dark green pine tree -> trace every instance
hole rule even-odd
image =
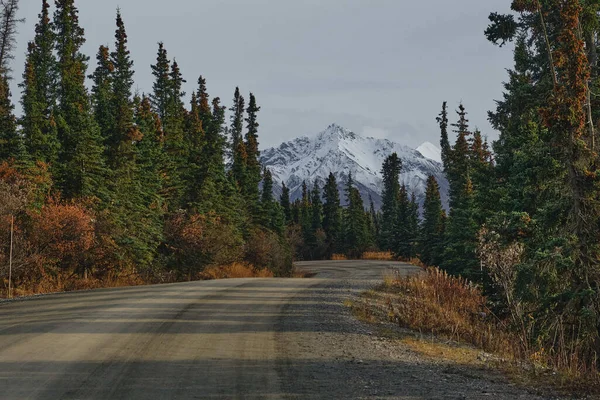
[[[115,49],[110,56],[111,63],[114,69],[112,79],[112,96],[113,102],[111,107],[114,111],[114,127],[108,142],[108,163],[111,168],[125,170],[133,168],[134,158],[134,144],[141,139],[138,131],[134,126],[133,83],[134,69],[128,46],[128,38],[119,8],[116,17]]]
[[[428,176],[425,199],[423,207],[423,219],[420,231],[420,258],[427,266],[439,266],[443,258],[444,249],[443,245],[444,225],[444,211],[442,207],[439,186],[434,176]]]
[[[495,174],[492,156],[487,143],[483,138],[479,130],[476,130],[473,134],[473,139],[471,144],[469,158],[470,156],[471,172],[470,176],[474,189],[474,214],[476,222],[479,226],[483,225],[491,214],[499,208],[498,199],[492,194],[495,189]]]
[[[6,73],[0,73],[0,160],[14,159],[19,162],[26,162],[27,154],[23,140],[21,136],[17,131],[16,117],[14,115],[14,106],[11,100],[11,96],[9,82]]]
[[[369,211],[369,216],[371,235],[372,241],[375,246],[379,248],[379,244],[381,241],[380,215],[376,210],[374,202],[371,196],[369,196],[369,202],[370,206]]]
[[[273,179],[272,174],[269,169],[265,168],[263,174],[261,200],[261,211],[262,225],[272,231],[283,234],[285,223],[285,216],[282,207],[273,199]]]
[[[413,258],[417,256],[418,248],[419,226],[419,206],[414,191],[411,195],[409,204],[408,213],[408,221],[407,234],[410,251],[409,252],[409,257]]]
[[[58,72],[57,92],[58,102],[56,122],[58,130],[58,137],[61,144],[58,165],[58,186],[66,198],[95,196],[108,201],[105,187],[107,171],[104,164],[102,138],[98,126],[94,120],[90,105],[90,101],[85,82],[88,58],[80,50],[85,41],[83,28],[79,25],[78,11],[74,4],[74,0],[56,0],[53,27],[55,31]]]
[[[330,173],[326,181],[323,195],[324,199],[323,210],[323,229],[326,235],[327,245],[325,250],[329,259],[335,252],[341,251],[342,229],[342,210],[340,204],[340,199],[337,181],[333,173]]]
[[[393,241],[394,239],[394,243],[392,250],[395,256],[402,259],[409,259],[411,255],[410,218],[410,201],[407,189],[405,185],[402,185],[399,192],[397,213],[395,219]]]
[[[163,168],[165,156],[163,149],[163,142],[161,122],[159,117],[152,109],[151,100],[147,97],[140,99],[134,99],[135,111],[134,116],[136,129],[140,132],[141,139],[135,147],[136,157],[136,182],[133,183],[135,190],[139,195],[133,215],[123,217],[138,220],[129,222],[133,225],[129,229],[137,229],[139,232],[131,232],[136,235],[137,241],[127,241],[137,251],[133,254],[140,258],[140,264],[145,267],[150,267],[158,252],[158,248],[164,240],[163,227],[165,204],[165,200],[162,195],[163,189]],[[121,192],[127,195],[127,188]]]
[[[223,133],[223,128],[225,116],[225,108],[220,105],[220,98],[213,99],[212,110],[209,97],[207,90],[206,81],[201,75],[198,80],[198,89],[195,95],[197,104],[197,113],[202,130],[203,135],[200,147],[195,147],[202,150],[198,156],[198,169],[195,180],[202,189],[197,197],[204,205],[202,209],[217,210],[223,203],[222,188],[230,183],[226,180],[224,160],[225,144],[226,142]]]
[[[457,123],[453,125],[457,134],[457,139],[448,158],[447,165],[447,175],[450,186],[450,214],[445,236],[445,252],[441,267],[453,274],[475,279],[474,273],[476,272],[477,263],[476,254],[478,228],[476,219],[478,215],[475,200],[475,190],[472,179],[473,171],[473,136],[469,131],[465,108],[461,105],[457,111],[459,119]]]
[[[473,187],[470,179],[468,177],[460,196],[460,202],[451,210],[451,214],[447,225],[445,239],[445,250],[443,256],[442,267],[450,273],[456,275],[460,275],[469,279],[478,280],[479,270],[479,264],[476,253],[478,242],[478,226],[475,220],[473,194]]]
[[[354,185],[354,181],[350,173],[346,185],[346,195],[348,205],[344,214],[344,246],[346,254],[351,258],[360,258],[364,252],[368,249],[369,243],[369,234],[364,205],[362,198],[358,189]]]
[[[152,65],[151,67],[154,78],[153,91],[150,97],[154,111],[158,114],[161,120],[165,119],[169,102],[171,90],[170,73],[171,69],[171,65],[167,55],[167,51],[164,46],[164,43],[159,42],[156,64]]]
[[[245,101],[237,86],[234,94],[233,105],[230,109],[231,113],[231,124],[230,128],[231,140],[231,146],[232,162],[231,171],[238,186],[242,191],[245,186],[246,178],[247,161],[248,157],[245,144],[243,138],[243,131],[245,104]]]
[[[259,210],[259,184],[261,180],[261,169],[260,156],[258,140],[258,129],[259,125],[257,121],[257,114],[260,110],[259,106],[258,108],[254,94],[250,93],[249,103],[246,111],[247,115],[246,121],[247,125],[247,129],[244,142],[246,153],[246,169],[245,180],[243,188],[243,192],[249,207],[250,215],[255,215]]]
[[[19,8],[19,4],[18,0],[10,0],[0,3],[1,18],[0,27],[0,160],[11,158],[19,161],[24,162],[27,155],[22,137],[17,131],[16,117],[14,115],[14,106],[11,99],[11,94],[9,82],[10,78],[10,62],[14,57],[13,53],[16,42],[17,26],[22,20],[18,19],[17,15]]]
[[[113,139],[115,128],[115,120],[116,118],[114,105],[115,101],[113,94],[113,78],[114,66],[110,59],[109,49],[102,45],[99,49],[97,55],[97,66],[94,72],[89,78],[93,80],[92,93],[92,102],[95,119],[99,127],[106,149],[106,156],[112,158],[116,156],[111,154],[111,150],[114,150],[114,146],[109,146]]]
[[[448,130],[449,122],[448,115],[447,102],[443,102],[441,114],[437,117],[437,121],[440,127],[441,132],[441,136],[440,143],[441,147],[442,161],[445,169],[449,163],[449,159],[451,152],[451,147],[448,134]]]
[[[182,76],[177,62],[173,61],[168,79],[168,84],[167,101],[165,115],[162,119],[165,141],[165,150],[167,154],[167,166],[166,194],[170,209],[175,210],[186,207],[184,196],[186,184],[184,177],[188,172],[188,167],[187,162],[189,153],[186,148],[185,137],[185,125],[187,112],[183,103],[183,98],[185,94],[183,91],[183,84],[185,81]],[[158,98],[160,94],[155,92],[154,99]],[[155,87],[160,86],[157,81]]]
[[[197,206],[201,204],[207,204],[202,197],[204,186],[212,183],[206,181],[208,173],[208,164],[207,155],[205,151],[205,134],[203,128],[203,123],[200,116],[200,108],[198,102],[196,93],[194,92],[191,99],[190,110],[186,115],[184,142],[188,153],[188,160],[183,177],[185,184],[185,202],[187,207],[199,211]],[[216,189],[213,186],[212,190]]]
[[[55,40],[49,13],[49,4],[46,0],[42,0],[42,9],[35,30],[35,38],[28,46],[25,70],[23,74],[23,82],[19,85],[22,90],[21,102],[23,113],[20,123],[26,148],[32,159],[52,164],[57,161],[60,147],[54,113],[56,106],[56,59],[54,54]]]
[[[282,193],[280,197],[280,204],[283,210],[285,221],[287,225],[291,224],[293,221],[292,217],[292,213],[290,199],[290,191],[283,181],[282,183]]]
[[[317,180],[314,185],[311,191],[311,200],[312,228],[313,232],[317,232],[317,231],[322,229],[323,208],[323,204],[321,196],[321,191]]]
[[[382,210],[381,235],[381,246],[382,250],[393,250],[395,241],[394,236],[396,229],[395,225],[398,213],[400,188],[400,174],[402,167],[402,163],[396,152],[386,158],[382,167],[383,182],[384,186],[382,196]]]

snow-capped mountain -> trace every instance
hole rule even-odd
[[[426,142],[417,148],[418,153],[419,152],[425,157],[438,162],[442,164],[442,158],[441,151],[438,147],[433,144],[429,142]]]
[[[367,206],[370,195],[378,209],[381,204],[381,192],[383,188],[381,169],[384,159],[396,151],[403,164],[401,179],[410,192],[414,192],[421,204],[424,199],[428,175],[434,175],[439,183],[444,204],[447,203],[448,184],[443,172],[443,168],[440,162],[440,150],[430,143],[426,143],[417,150],[383,139],[364,137],[333,123],[324,131],[313,137],[303,137],[282,144],[278,147],[264,150],[261,158],[262,164],[272,172],[277,196],[281,193],[281,182],[285,183],[290,189],[292,201],[301,197],[303,180],[311,188],[316,180],[322,188],[330,171],[335,175],[341,192],[349,174],[352,174]],[[340,198],[345,201],[343,193]]]

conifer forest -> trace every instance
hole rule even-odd
[[[210,94],[210,83],[197,71],[186,77],[164,44],[158,43],[154,65],[134,65],[128,42],[126,16],[117,9],[112,46],[100,46],[94,58],[82,53],[85,36],[75,0],[43,0],[24,67],[13,62],[20,25],[19,0],[1,0],[0,4],[0,296],[9,296],[9,276],[13,293],[24,295],[102,286],[167,283],[204,279],[206,268],[236,264],[277,277],[292,277],[294,260],[329,260],[336,255],[358,260],[367,252],[389,252],[397,260],[416,261],[468,280],[487,297],[489,311],[518,336],[523,354],[549,353],[557,365],[598,371],[600,347],[600,0],[513,0],[511,14],[492,13],[485,35],[492,46],[514,45],[514,64],[508,72],[502,96],[488,117],[500,139],[488,143],[485,133],[471,127],[466,105],[454,110],[439,98],[441,109],[437,117],[444,170],[450,185],[449,207],[444,207],[437,179],[429,177],[423,205],[400,180],[404,160],[392,153],[381,167],[384,184],[381,209],[362,197],[352,176],[339,183],[332,172],[322,188],[318,182],[303,182],[301,199],[291,199],[289,187],[276,196],[271,171],[260,164],[261,100],[232,84],[232,96]],[[135,91],[134,72],[143,68],[150,68],[155,81],[149,93]],[[183,87],[187,79],[197,81],[196,91],[185,93]],[[10,81],[18,80],[20,93],[11,93]],[[18,101],[22,112],[14,112]]]

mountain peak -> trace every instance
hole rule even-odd
[[[263,150],[261,160],[262,164],[270,170],[275,182],[284,182],[291,192],[292,201],[301,196],[303,181],[311,185],[316,181],[322,186],[329,174],[333,173],[337,180],[339,188],[343,191],[343,186],[349,174],[353,175],[358,188],[366,204],[370,196],[375,202],[376,206],[380,206],[381,200],[380,195],[383,188],[383,179],[381,168],[384,161],[390,154],[397,153],[403,163],[401,180],[417,197],[421,203],[424,199],[427,177],[434,174],[443,191],[442,196],[446,200],[447,184],[441,164],[431,157],[435,154],[435,146],[430,143],[422,148],[422,152],[406,146],[386,140],[364,137],[334,123],[315,136],[306,136],[284,143],[278,147]],[[281,186],[275,185],[275,194],[280,195]],[[430,154],[424,150],[430,150]]]
[[[433,144],[429,142],[425,142],[417,148],[417,151],[423,155],[425,157],[438,162],[440,163],[442,162],[441,151],[438,147]]]
[[[318,138],[321,139],[325,138],[330,139],[352,140],[356,139],[357,135],[353,132],[335,123],[330,124],[325,130],[318,135]]]

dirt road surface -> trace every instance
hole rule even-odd
[[[511,399],[535,397],[506,383],[502,378],[431,363],[378,337],[371,328],[353,318],[344,302],[381,280],[386,272],[395,269],[405,274],[414,273],[417,269],[406,264],[369,261],[299,263],[300,268],[316,272],[316,277],[308,279],[241,279],[104,290],[53,295],[19,301],[0,303],[0,399],[233,399],[351,399],[366,398],[399,399]]]

